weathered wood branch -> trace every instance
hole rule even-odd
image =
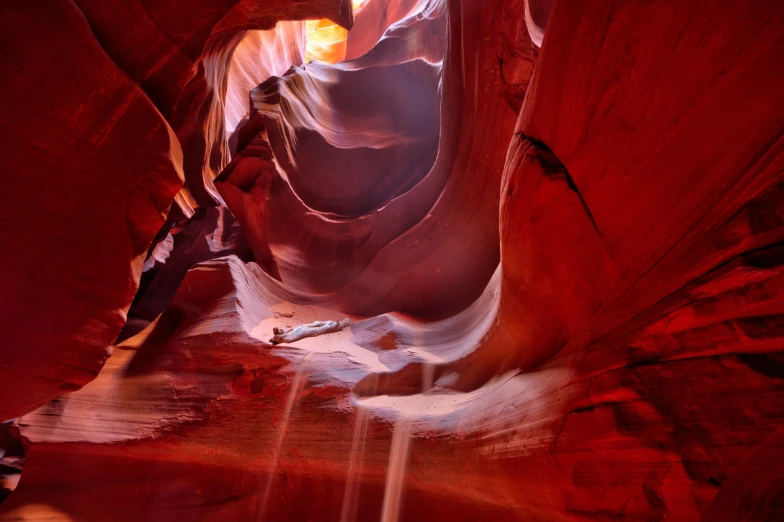
[[[350,322],[349,318],[345,318],[339,322],[335,321],[316,321],[311,323],[299,325],[290,329],[285,331],[280,328],[273,328],[273,336],[270,340],[271,344],[291,343],[306,338],[337,332],[342,330],[349,326]]]

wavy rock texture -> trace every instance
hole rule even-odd
[[[269,286],[270,279],[256,265],[245,265],[233,257],[206,262],[189,272],[170,307],[147,332],[118,346],[100,377],[77,393],[70,394],[18,421],[26,439],[35,448],[56,448],[65,461],[48,452],[29,451],[24,480],[7,504],[8,517],[23,508],[27,490],[33,494],[51,474],[48,466],[71,466],[88,458],[90,472],[47,496],[47,505],[77,518],[90,517],[77,491],[117,466],[131,470],[131,480],[145,485],[132,503],[118,501],[124,489],[107,482],[90,509],[112,519],[142,520],[173,509],[221,519],[340,519],[356,424],[356,404],[349,394],[355,381],[369,372],[398,367],[410,354],[403,352],[385,354],[353,344],[351,331],[299,341],[296,347],[273,348],[264,341],[274,327],[286,328],[315,319],[341,319],[337,313],[315,307],[291,304],[284,289]],[[489,406],[499,413],[516,403],[522,411],[548,411],[559,402],[547,400],[524,407],[521,398],[540,398],[557,379],[545,374],[524,381],[506,378],[473,395],[442,396],[441,404],[421,406],[435,408],[431,436],[437,436],[439,420],[449,426],[457,414],[462,424],[451,443],[435,444],[435,438],[414,443],[409,474],[418,478],[408,487],[423,501],[435,494],[446,503],[412,502],[404,513],[406,521],[453,514],[457,508],[466,521],[489,512],[511,520],[519,509],[505,504],[496,480],[482,480],[482,475],[493,476],[492,460],[481,459],[470,465],[465,458],[486,426],[473,404]],[[377,518],[384,486],[391,430],[382,408],[366,423],[367,441],[360,461],[360,483],[355,521]],[[554,437],[555,427],[537,432],[542,443]],[[215,335],[221,331],[221,353],[215,353]],[[453,462],[436,473],[434,462]],[[484,470],[481,475],[469,471],[474,465]],[[297,502],[301,495],[312,498],[313,502]],[[272,500],[262,514],[265,497]],[[468,481],[454,480],[466,472]],[[42,459],[40,468],[34,460],[37,453]],[[286,406],[294,392],[293,407]]]
[[[208,207],[198,209],[191,218],[186,219],[181,215],[172,214],[169,219],[168,226],[164,226],[158,234],[160,241],[155,241],[145,263],[139,289],[128,313],[128,321],[119,336],[118,341],[124,340],[139,332],[160,315],[168,306],[186,274],[192,267],[203,261],[235,254],[244,261],[250,261],[253,257],[240,229],[239,224],[226,207]]]
[[[366,0],[359,6],[355,6],[355,16],[356,30],[352,30],[347,36],[345,60],[351,60],[361,57],[377,46],[381,40],[391,38],[393,31],[389,31],[391,25],[399,23],[403,26],[416,24],[415,17],[428,4],[428,0],[380,0],[370,1]],[[421,49],[420,45],[412,46]]]
[[[484,40],[479,27],[490,27],[518,4],[511,3],[486,6],[473,3],[462,12],[460,6],[429,1],[405,22],[394,25],[373,51],[356,60],[329,67],[311,64],[281,77],[268,80],[252,93],[255,108],[261,113],[282,175],[273,180],[264,218],[251,216],[253,206],[228,204],[239,220],[266,221],[270,247],[277,260],[283,281],[289,288],[330,307],[365,316],[396,310],[433,318],[443,317],[467,307],[481,292],[498,263],[497,209],[506,135],[511,135],[515,117],[513,101],[504,96],[512,86],[523,93],[528,79],[510,85],[504,81],[497,55],[514,52],[528,36],[524,24],[505,24],[496,40]],[[450,24],[449,54],[440,62],[435,50],[442,45],[435,35],[444,34],[447,18]],[[432,104],[439,80],[444,87],[439,114],[416,106]],[[532,72],[532,47],[529,42],[528,62],[518,55],[519,79]],[[479,22],[471,31],[460,28],[463,17]],[[398,94],[407,90],[414,94],[406,109]],[[418,168],[411,168],[413,157],[419,157]],[[419,45],[405,46],[409,37]],[[469,48],[478,50],[470,55],[462,51]]]
[[[6,254],[1,261],[3,335],[0,362],[0,420],[16,417],[66,391],[77,389],[95,377],[126,319],[126,313],[138,286],[146,250],[165,220],[170,203],[183,183],[183,162],[180,144],[167,122],[214,29],[226,34],[255,27],[271,27],[279,17],[326,16],[350,25],[351,8],[338,0],[302,3],[286,0],[261,3],[229,0],[201,0],[197,2],[130,0],[112,2],[78,1],[12,3],[3,6],[2,66],[2,149],[9,175],[9,201],[2,209],[2,218],[15,224],[6,241]],[[30,35],[43,35],[40,42],[30,44]],[[187,208],[186,197],[179,198]]]
[[[96,279],[110,267],[128,268],[116,231],[73,202],[87,194],[110,216],[128,213],[96,171],[108,157],[128,171],[129,191],[146,191],[128,212],[147,235],[135,242],[131,278],[148,273],[133,309],[147,328],[115,346],[103,369],[92,359],[76,390],[21,416],[14,425],[26,449],[20,484],[1,507],[0,520],[271,520],[313,521],[544,520],[780,520],[784,421],[784,90],[784,8],[774,3],[566,1],[370,0],[356,11],[309,11],[352,28],[346,41],[346,60],[336,64],[302,63],[302,25],[264,26],[259,20],[294,12],[245,1],[232,4],[205,34],[201,58],[175,112],[177,136],[196,140],[184,149],[188,191],[161,230],[166,206],[178,189],[177,166],[161,154],[178,143],[172,133],[144,135],[152,166],[171,174],[166,197],[137,181],[117,154],[145,160],[135,143],[142,115],[105,126],[113,92],[105,81],[84,107],[114,139],[74,139],[89,160],[71,176],[42,175],[69,148],[40,149],[63,138],[38,117],[36,135],[6,132],[30,196],[10,199],[13,216],[26,215],[56,186],[55,210],[71,204],[79,220],[47,220],[46,234],[64,234],[80,224],[81,249],[56,251],[96,261],[72,261],[54,289],[20,253],[41,264],[59,235],[15,249],[5,271],[16,308],[59,299],[47,314],[72,330],[10,328],[14,348],[32,333],[50,344],[32,343],[27,368],[1,350],[14,395],[8,394],[9,413],[24,413],[58,392],[39,375],[71,383],[50,357],[56,342],[105,358],[106,336],[89,338],[69,314],[97,321],[105,316],[75,306],[75,296],[98,307],[118,279]],[[71,3],[57,24],[32,7],[9,11],[27,24],[44,24],[55,36],[72,26],[86,30],[71,52],[92,72],[102,51]],[[268,343],[274,329],[347,317],[352,324],[339,332],[275,346]],[[83,100],[69,82],[56,96],[4,87],[4,99],[40,112]],[[116,82],[139,98],[138,112],[168,131],[160,109],[123,75]],[[111,320],[115,336],[136,286],[131,283]],[[1,49],[12,48],[30,28],[20,22]],[[31,123],[3,106],[11,121],[26,130]],[[82,177],[91,182],[89,193],[70,183]],[[9,53],[14,68],[33,58]],[[129,52],[118,32],[114,53]],[[23,222],[12,239],[32,230]],[[2,447],[15,445],[3,430]]]
[[[0,271],[4,294],[0,311],[3,349],[0,361],[0,419],[5,420],[27,412],[60,394],[80,387],[94,378],[110,352],[137,287],[146,249],[165,220],[169,205],[181,184],[181,158],[178,142],[151,100],[112,60],[97,42],[82,12],[71,2],[35,3],[4,7],[0,52],[2,57],[2,146],[11,198],[2,206],[2,220],[15,223],[6,236]],[[27,43],[31,34],[48,35],[35,44]]]
[[[305,45],[303,24],[299,22],[287,22],[266,30],[226,31],[217,32],[208,40],[196,73],[186,86],[172,121],[185,152],[184,168],[186,180],[187,199],[197,205],[212,206],[220,199],[213,185],[213,179],[225,166],[232,152],[232,143],[237,127],[250,113],[249,90],[271,75],[285,72],[290,66],[302,63]]]

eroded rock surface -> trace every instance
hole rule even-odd
[[[444,520],[780,520],[784,413],[784,173],[783,8],[775,3],[569,1],[366,0],[354,13],[347,2],[272,2],[267,6],[244,0],[208,9],[196,23],[191,15],[171,23],[183,46],[160,66],[173,72],[190,63],[193,76],[145,74],[154,38],[132,55],[124,32],[111,32],[105,53],[76,7],[64,3],[59,25],[35,6],[9,10],[21,26],[4,39],[2,68],[25,71],[21,32],[38,27],[74,39],[71,67],[126,71],[101,83],[89,74],[43,99],[44,77],[22,75],[3,91],[7,144],[24,153],[10,162],[22,171],[6,212],[32,218],[11,229],[14,248],[2,276],[11,286],[10,321],[35,304],[47,313],[40,329],[9,328],[0,360],[1,400],[25,448],[21,481],[0,510],[0,520],[166,520],[419,521]],[[344,62],[304,64],[303,23],[269,25],[276,16],[298,19],[312,15],[350,28]],[[272,345],[272,336],[308,324],[344,324],[343,330]],[[105,350],[122,325],[142,269],[147,271],[131,312],[144,330]],[[184,143],[186,188],[165,225],[166,207],[179,189],[177,135]],[[175,137],[164,118],[176,89],[183,93],[174,108]],[[120,22],[96,3],[87,19]],[[149,16],[165,21],[175,13],[156,6]],[[62,106],[92,120],[69,119],[57,111]],[[71,78],[62,61],[49,57],[53,70]],[[34,111],[22,118],[8,100]],[[63,387],[85,387],[50,401]],[[74,374],[73,354],[88,354]],[[108,184],[104,164],[118,171]],[[31,243],[30,230],[47,232]]]
[[[111,350],[138,286],[145,255],[184,180],[182,148],[168,121],[210,39],[248,29],[272,27],[281,18],[327,17],[349,26],[354,18],[350,6],[341,0],[250,2],[231,0],[201,0],[197,2],[130,0],[110,3],[86,0],[10,4],[2,6],[3,34],[0,44],[2,75],[2,150],[7,162],[9,197],[0,217],[15,224],[10,230],[0,268],[0,285],[5,293],[1,309],[3,350],[0,359],[0,421],[16,417],[62,393],[77,389],[94,378]],[[181,192],[177,201],[189,214],[192,210],[190,193]]]
[[[9,226],[0,262],[2,354],[0,358],[0,420],[12,419],[67,391],[77,389],[94,378],[109,354],[137,287],[147,248],[166,218],[168,207],[182,183],[181,158],[178,142],[153,102],[112,60],[100,46],[82,12],[71,2],[34,3],[3,6],[3,29],[0,37],[1,99],[2,123],[0,133],[9,196],[0,213]],[[33,41],[29,35],[46,35]]]

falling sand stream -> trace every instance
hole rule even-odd
[[[348,468],[346,486],[341,513],[340,522],[355,522],[357,515],[359,494],[360,478],[362,469],[368,425],[370,418],[369,413],[361,404],[357,404],[356,415],[352,445]],[[374,394],[377,387],[377,379],[371,384]]]
[[[414,420],[402,414],[395,423],[392,439],[381,518],[381,522],[398,522],[401,508],[401,502],[408,462],[411,438],[411,430]]]
[[[366,436],[369,418],[368,412],[359,405],[356,411],[356,416],[351,454],[349,462],[347,479],[342,508],[340,522],[356,522],[357,509],[361,470],[362,463],[364,455]]]
[[[297,398],[301,391],[304,384],[305,370],[305,364],[311,354],[309,352],[303,359],[296,371],[283,412],[278,428],[278,432],[276,442],[272,453],[271,466],[261,504],[259,516],[259,520],[264,520],[271,491],[279,464],[279,458],[283,443],[286,436],[291,415]]]
[[[392,438],[381,518],[381,522],[399,522],[405,481],[408,464],[412,437],[413,417],[401,412],[394,426]],[[422,368],[422,396],[433,387],[433,381],[435,366],[431,363],[423,363]]]

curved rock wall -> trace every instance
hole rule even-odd
[[[183,152],[168,120],[213,30],[231,33],[255,27],[271,27],[280,16],[299,18],[316,15],[351,23],[351,9],[338,0],[303,3],[279,0],[262,4],[232,0],[202,0],[198,2],[130,0],[113,2],[71,1],[11,3],[3,6],[2,64],[2,151],[7,160],[10,200],[2,209],[4,219],[14,223],[0,267],[2,282],[3,351],[0,360],[0,420],[17,417],[59,394],[76,389],[93,379],[111,350],[135,293],[148,247],[165,220],[170,204],[183,183]],[[185,158],[192,157],[192,150],[185,147]],[[189,209],[188,197],[178,198]]]
[[[784,427],[783,144],[784,10],[777,3],[567,1],[371,0],[357,12],[344,63],[302,65],[297,29],[275,42],[293,42],[271,71],[264,62],[268,46],[243,35],[276,13],[298,19],[307,2],[261,4],[235,1],[204,36],[202,58],[172,117],[196,145],[183,147],[188,187],[199,210],[190,218],[174,213],[160,232],[167,206],[180,186],[177,140],[161,114],[168,82],[154,101],[123,74],[80,75],[53,93],[42,78],[117,67],[107,56],[118,53],[129,71],[143,69],[119,34],[106,55],[74,5],[64,3],[57,23],[35,6],[11,10],[17,28],[2,35],[2,64],[18,83],[3,89],[4,137],[19,175],[5,212],[28,217],[12,230],[13,255],[3,259],[3,288],[10,288],[8,342],[0,351],[1,403],[27,449],[21,479],[0,512],[0,520],[160,520],[424,521],[429,520],[781,520],[781,434]],[[272,346],[272,330],[348,316],[352,324],[340,332]],[[74,45],[47,56],[51,68],[39,74],[22,34],[42,28]],[[229,159],[205,145],[205,122],[233,155],[214,183],[225,206],[214,207],[203,159]],[[133,315],[152,322],[108,353],[144,267],[148,274]],[[308,12],[350,26],[343,2]],[[44,312],[41,328],[21,328],[33,307]],[[205,87],[211,58],[220,81]],[[217,99],[221,118],[207,117]],[[84,388],[42,404],[65,389]],[[229,141],[228,119],[238,124]],[[117,172],[108,183],[104,165]]]

